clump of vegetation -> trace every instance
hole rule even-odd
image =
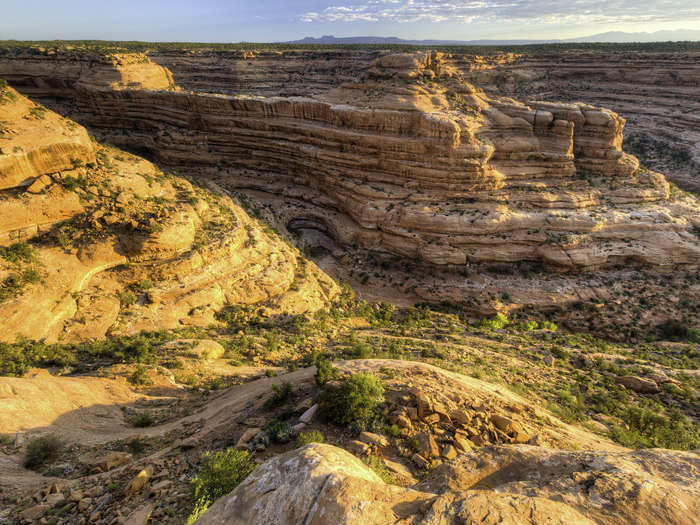
[[[4,79],[0,79],[0,104],[2,104],[16,100],[17,96],[14,91],[11,90],[6,80]]]
[[[256,466],[248,452],[228,449],[214,454],[206,453],[202,459],[199,471],[191,483],[191,494],[193,502],[193,510],[186,523],[191,524],[216,500],[232,491],[238,485],[254,470]]]
[[[129,452],[133,454],[138,454],[142,453],[145,449],[145,445],[143,440],[139,437],[135,437],[127,443],[126,447]]]
[[[152,416],[146,413],[142,413],[137,416],[133,421],[133,425],[139,428],[143,428],[151,426],[154,424],[154,420]]]
[[[118,294],[119,299],[122,307],[128,307],[136,302],[137,298],[133,292],[129,290],[124,290]]]
[[[308,432],[303,432],[298,435],[296,442],[296,447],[298,448],[306,445],[312,443],[324,443],[324,437],[322,433],[318,430],[313,430]]]
[[[337,368],[333,367],[330,359],[326,356],[323,356],[318,359],[316,364],[317,370],[315,376],[315,380],[318,386],[322,387],[326,385],[326,383],[339,377],[340,372]]]
[[[129,381],[133,384],[138,386],[152,384],[150,377],[148,368],[141,364],[139,364],[133,373],[129,377]]]
[[[319,416],[323,419],[342,426],[356,424],[362,427],[366,427],[379,418],[378,410],[384,399],[384,388],[380,379],[371,373],[359,373],[344,378],[338,387],[327,388],[321,395],[319,405]]]
[[[6,247],[0,247],[0,256],[11,263],[30,262],[33,260],[33,252],[31,246],[25,241],[18,241]]]
[[[381,459],[373,455],[369,455],[362,458],[363,462],[369,466],[372,471],[380,477],[384,483],[389,484],[394,484],[395,482],[394,476],[392,474],[384,464]]]
[[[24,464],[27,469],[37,470],[53,462],[57,459],[64,447],[62,440],[54,435],[46,435],[34,439],[29,442],[26,449],[26,455]]]
[[[477,324],[478,327],[496,330],[502,329],[508,325],[510,321],[505,314],[499,312],[494,318],[481,320]]]
[[[269,410],[281,406],[295,396],[294,392],[290,382],[286,382],[281,385],[273,385],[273,394],[264,404],[264,409]]]

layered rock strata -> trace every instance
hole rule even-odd
[[[431,472],[424,481],[411,488],[385,484],[368,466],[344,450],[326,444],[312,444],[273,458],[258,468],[231,493],[218,501],[195,522],[202,525],[250,523],[389,524],[497,523],[612,524],[666,522],[680,525],[694,523],[700,488],[697,481],[698,460],[695,454],[659,450],[640,452],[574,452],[542,449],[523,445],[484,448],[474,453],[462,455]]]
[[[0,317],[2,321],[0,340],[9,341],[21,336],[50,341],[95,339],[111,334],[175,328],[191,324],[203,326],[216,322],[215,314],[227,304],[261,304],[271,316],[278,313],[297,314],[324,308],[339,291],[335,283],[267,227],[250,218],[224,191],[212,184],[205,190],[183,178],[165,174],[144,159],[90,142],[84,128],[43,108],[39,111],[23,97],[11,90],[11,95],[0,106],[4,116],[9,116],[1,137],[0,178],[6,189],[0,209]],[[71,149],[63,145],[67,139],[78,146]]]
[[[115,144],[153,155],[160,163],[216,180],[232,188],[260,192],[274,204],[279,219],[292,230],[320,232],[338,245],[409,258],[440,267],[457,269],[480,263],[541,263],[559,271],[593,270],[631,261],[658,267],[695,266],[700,259],[700,243],[692,232],[698,223],[698,205],[692,199],[672,197],[663,175],[640,168],[636,159],[621,150],[625,120],[609,110],[588,105],[531,101],[526,104],[507,98],[490,96],[464,80],[465,67],[438,53],[404,55],[382,54],[368,65],[363,80],[345,83],[312,97],[271,97],[200,94],[181,91],[161,81],[158,92],[125,82],[98,82],[102,75],[84,73],[74,82],[71,114]],[[22,60],[12,61],[14,80],[19,85],[39,84],[37,57],[23,73]],[[140,57],[137,64],[145,78],[170,78],[163,68]],[[116,70],[137,60],[125,57],[112,63]],[[471,70],[486,71],[492,65],[477,63]],[[549,291],[537,300],[551,303]],[[7,59],[0,63],[0,75],[7,69]]]

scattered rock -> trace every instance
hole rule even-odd
[[[130,514],[123,523],[123,525],[146,525],[153,511],[153,505],[147,504],[140,507]]]
[[[438,458],[440,455],[440,451],[438,446],[435,440],[431,434],[426,432],[421,432],[415,435],[418,445],[418,453],[426,458]]]
[[[639,393],[658,393],[660,390],[656,382],[650,379],[641,378],[636,376],[615,376],[614,381],[629,389]]]
[[[430,466],[430,462],[425,458],[421,455],[415,452],[411,458],[418,468],[425,470],[426,469]]]
[[[314,404],[300,416],[299,421],[305,423],[310,423],[318,409],[318,404]]]
[[[38,520],[44,516],[52,507],[52,505],[44,504],[38,504],[27,509],[20,513],[21,517],[27,521],[34,522]]]
[[[254,427],[252,428],[247,428],[237,442],[235,446],[236,449],[241,450],[246,449],[248,444],[251,440],[254,437],[261,432],[262,429],[258,427]]]
[[[153,474],[153,468],[151,465],[140,471],[127,485],[124,490],[124,493],[127,498],[135,494],[141,490],[148,482],[150,478]]]
[[[390,446],[387,438],[381,435],[365,431],[360,433],[359,440],[370,445],[380,448]]]
[[[225,354],[225,348],[219,343],[212,340],[199,340],[193,350],[201,359],[211,360],[220,359]]]
[[[35,179],[33,183],[25,190],[30,193],[34,193],[36,194],[41,192],[53,183],[53,180],[47,175],[43,175]]]
[[[442,457],[448,460],[455,459],[458,455],[458,453],[454,446],[450,444],[448,444],[443,447],[442,453]]]

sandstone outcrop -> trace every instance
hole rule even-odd
[[[50,341],[95,339],[107,335],[216,323],[215,314],[228,304],[260,304],[271,315],[278,313],[299,314],[323,307],[339,292],[335,283],[274,232],[252,219],[220,188],[202,189],[185,179],[164,173],[142,158],[92,143],[84,128],[43,108],[39,118],[27,114],[34,105],[11,90],[12,98],[2,104],[4,126],[2,139],[7,137],[11,149],[0,154],[0,179],[8,190],[0,210],[0,246],[8,247],[0,261],[0,316],[2,320],[0,340],[9,341],[21,336]]]
[[[256,523],[375,524],[509,523],[610,524],[666,522],[676,524],[692,524],[699,509],[697,471],[700,465],[696,454],[660,450],[616,453],[544,450],[524,445],[483,449],[476,453],[462,455],[430,473],[427,479],[412,488],[402,488],[384,483],[363,463],[348,453],[330,445],[312,444],[273,458],[259,467],[230,494],[217,501],[196,523],[203,525]]]
[[[611,111],[581,103],[523,102],[486,93],[466,79],[470,73],[494,69],[488,60],[475,60],[471,66],[440,53],[393,54],[367,52],[361,78],[345,82],[329,79],[335,69],[360,77],[345,59],[326,69],[313,56],[306,73],[302,74],[298,55],[268,53],[281,63],[289,57],[293,75],[322,77],[325,90],[313,88],[302,97],[208,94],[180,91],[162,81],[154,89],[117,81],[118,89],[93,84],[89,59],[77,56],[80,67],[64,67],[61,53],[49,54],[32,50],[0,57],[0,76],[10,73],[10,82],[45,98],[55,96],[43,87],[52,75],[74,81],[68,113],[109,141],[133,151],[145,151],[166,165],[250,194],[272,205],[279,222],[290,230],[317,239],[332,250],[394,256],[425,265],[427,272],[409,272],[397,278],[403,290],[428,300],[467,303],[483,313],[511,307],[493,299],[506,294],[513,305],[548,306],[609,295],[604,284],[579,274],[629,263],[649,268],[695,268],[700,260],[700,243],[693,232],[700,220],[696,200],[672,194],[662,174],[640,168],[637,160],[621,150],[625,120]],[[221,62],[201,54],[154,57],[163,64],[171,63],[191,88],[199,87],[200,70],[237,72],[242,59],[229,56]],[[536,281],[514,277],[481,282],[463,276],[493,262],[517,267],[542,264],[551,273]],[[147,79],[169,78],[161,66],[141,56],[115,59],[110,66],[127,79],[133,61]],[[252,92],[270,94],[283,83],[278,79],[267,87],[256,84]],[[440,278],[421,281],[417,276],[438,274]],[[49,74],[42,62],[64,72]],[[356,261],[344,267],[355,270],[361,265]]]

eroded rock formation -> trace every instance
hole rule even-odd
[[[5,190],[0,211],[0,246],[4,246],[0,263],[0,316],[2,320],[1,341],[21,336],[50,341],[96,339],[103,335],[172,328],[190,324],[203,326],[215,322],[215,314],[227,304],[265,304],[270,313],[298,314],[324,307],[339,292],[335,283],[270,229],[250,218],[224,191],[212,184],[206,189],[192,185],[187,179],[166,174],[144,159],[91,142],[84,129],[6,88],[7,97],[0,105],[4,119],[0,145],[0,180]]]
[[[431,282],[408,275],[398,279],[403,288],[427,299],[469,302],[476,296],[481,309],[501,308],[483,292],[509,296],[514,304],[543,306],[600,296],[605,285],[578,277],[580,273],[632,262],[655,268],[695,267],[700,259],[700,245],[694,232],[700,217],[695,199],[672,195],[662,174],[639,168],[638,161],[621,150],[625,120],[611,111],[581,103],[523,102],[487,94],[464,79],[512,59],[469,61],[435,53],[395,55],[378,52],[331,57],[317,52],[303,69],[298,55],[269,53],[251,58],[256,73],[241,72],[244,56],[217,62],[213,56],[156,55],[156,60],[174,66],[189,88],[201,86],[204,70],[215,76],[225,70],[236,72],[214,83],[214,89],[232,78],[257,80],[253,92],[269,94],[284,83],[284,75],[273,76],[270,85],[261,85],[260,60],[289,65],[286,78],[318,78],[303,98],[205,94],[177,90],[164,69],[142,56],[90,62],[85,56],[75,58],[81,65],[64,68],[62,56],[31,51],[1,58],[0,73],[27,92],[51,98],[47,78],[73,79],[69,113],[114,144],[153,155],[160,163],[255,195],[273,204],[278,219],[291,230],[319,232],[336,248],[397,256],[436,268],[441,277]],[[477,284],[461,277],[470,267],[494,263],[543,264],[555,273],[540,283],[515,278]],[[125,77],[105,84],[91,70],[108,67]],[[344,82],[346,76],[363,73],[359,80]],[[141,86],[133,81],[140,74],[148,81]],[[62,73],[47,73],[47,62]],[[64,96],[68,90],[59,89],[54,98]]]
[[[273,458],[258,468],[235,490],[215,503],[196,523],[203,525],[212,524],[282,523],[347,524],[440,524],[453,522],[494,524],[511,523],[601,524],[652,523],[692,524],[699,509],[697,471],[700,465],[695,454],[657,450],[641,452],[574,452],[542,449],[525,445],[486,447],[474,453],[462,455],[431,472],[425,480],[410,489],[386,484],[366,465],[344,450],[325,444],[312,444]]]

